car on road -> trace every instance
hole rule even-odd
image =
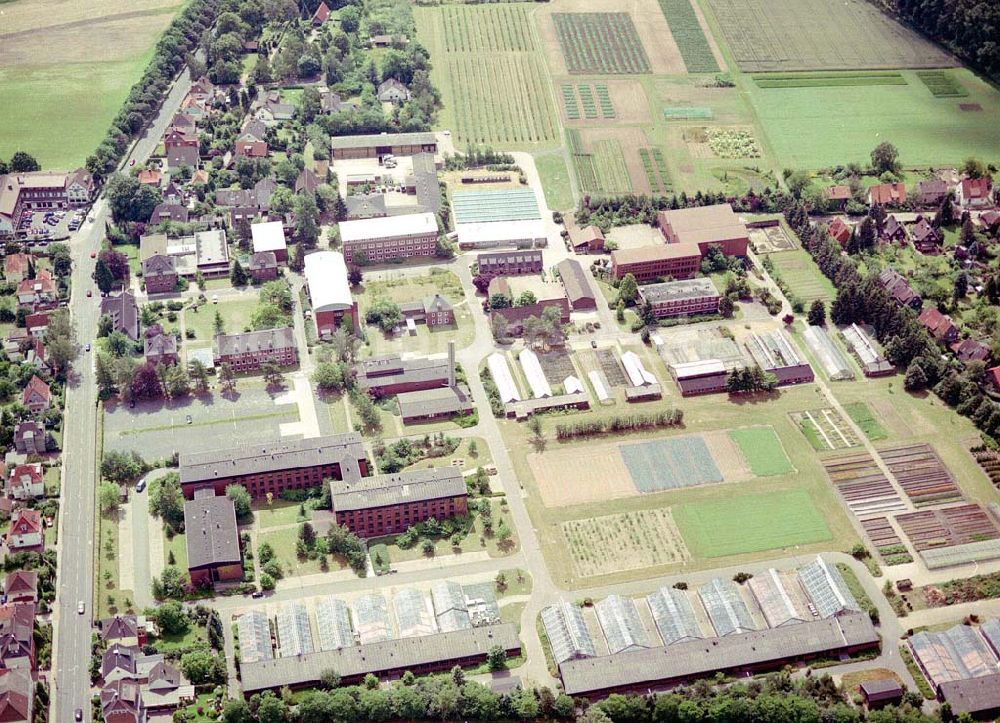
[[[91,345],[89,342],[87,345],[86,343],[85,350],[86,352],[90,352],[91,350]]]
[[[219,302],[219,298],[217,294],[214,294],[212,298],[212,303],[214,304],[218,304]]]
[[[257,590],[252,593],[251,597],[254,599],[260,599],[264,597],[264,592],[260,590]]]
[[[91,251],[90,256],[91,260],[92,259],[96,258],[97,254],[96,251]]]
[[[135,487],[135,492],[141,493],[145,489],[146,485],[146,479],[144,478],[138,481]]]
[[[185,417],[185,423],[189,425],[192,424],[193,420],[191,415],[187,414]]]
[[[92,295],[92,290],[87,289],[86,296],[89,298],[91,298],[93,294]]]
[[[591,343],[591,347],[595,349],[597,348],[597,344],[596,340],[591,340],[590,345]]]
[[[82,600],[78,602],[78,614],[82,615],[83,614],[85,613],[85,604]]]
[[[81,708],[77,708],[74,713],[74,717],[75,721],[82,721],[83,719],[83,712]]]

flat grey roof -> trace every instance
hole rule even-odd
[[[194,498],[184,504],[184,516],[188,563],[190,569],[213,565],[240,563],[241,559],[237,523],[233,501],[224,496]]]
[[[578,695],[596,691],[645,685],[652,686],[699,676],[713,676],[716,672],[763,665],[860,646],[876,645],[880,638],[865,613],[848,613],[831,618],[761,631],[733,634],[720,638],[677,642],[672,645],[597,657],[565,661],[558,666],[566,694]]]
[[[644,285],[639,287],[640,295],[652,303],[656,302],[713,296],[718,297],[719,293],[714,284],[710,278],[697,278],[686,280],[682,280]]]
[[[365,453],[360,434],[355,431],[342,434],[293,441],[281,440],[269,445],[230,447],[198,453],[180,453],[179,458],[179,471],[182,485],[271,471],[298,468],[305,468],[337,463],[341,465],[341,474],[345,477],[360,477],[359,460],[365,459]]]
[[[417,132],[413,133],[379,134],[331,137],[331,149],[348,149],[378,146],[411,145],[423,145],[436,144],[436,138],[434,134],[429,132]]]
[[[333,511],[338,512],[373,508],[418,501],[444,498],[467,494],[467,488],[460,470],[454,467],[437,467],[372,477],[331,481]]]
[[[241,665],[241,680],[244,693],[318,683],[323,672],[333,669],[344,679],[354,679],[369,673],[378,674],[434,665],[445,666],[452,661],[487,655],[489,650],[496,645],[510,651],[519,649],[520,645],[515,626],[508,623],[422,636],[397,639],[307,654],[294,657],[260,661]]]

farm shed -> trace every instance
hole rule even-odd
[[[755,631],[757,627],[754,622],[750,611],[743,599],[737,587],[733,582],[719,578],[715,578],[698,589],[698,594],[719,637],[723,637],[733,634]]]
[[[852,324],[843,329],[843,335],[850,349],[854,353],[862,367],[865,376],[874,377],[891,375],[895,373],[895,368],[877,349],[874,342],[864,329],[856,324]]]
[[[413,588],[407,588],[397,592],[393,599],[393,608],[400,638],[413,637],[432,634],[437,632],[434,615],[429,606],[428,601],[423,593]]]
[[[859,610],[861,609],[840,573],[837,569],[826,562],[821,556],[817,556],[815,561],[799,568],[798,573],[800,581],[817,611],[821,617],[829,617],[847,610]]]
[[[523,349],[519,354],[519,360],[532,393],[532,398],[547,398],[552,396],[552,391],[543,371],[537,355],[529,349]]]
[[[266,614],[259,610],[251,610],[241,615],[237,621],[237,630],[239,638],[240,658],[243,663],[253,663],[264,660],[269,660],[274,657],[271,642],[269,622]]]
[[[442,633],[472,627],[472,625],[464,592],[460,584],[450,581],[439,581],[431,588],[431,596],[438,628]]]
[[[641,360],[638,355],[631,351],[626,351],[621,354],[621,359],[630,382],[633,387],[639,387],[656,384],[657,380],[652,374],[645,369]]]
[[[805,622],[812,619],[802,590],[794,575],[780,572],[773,567],[749,579],[747,585],[763,614],[768,625],[773,629],[785,625]]]
[[[664,644],[668,646],[678,642],[703,638],[704,635],[696,619],[694,610],[687,593],[674,588],[662,587],[657,591],[648,595],[647,599],[653,618]]]
[[[634,600],[617,595],[611,595],[595,604],[595,610],[611,654],[627,651],[631,651],[650,647],[649,638],[640,618]]]
[[[349,608],[344,601],[330,596],[317,601],[315,608],[320,650],[332,650],[354,645],[354,641],[350,618]]]
[[[683,397],[701,394],[721,393],[727,390],[728,372],[724,363],[718,359],[708,359],[704,360],[672,364],[670,369]]]
[[[544,608],[541,613],[542,622],[552,651],[553,657],[557,664],[576,658],[592,657],[596,655],[595,646],[585,622],[580,608],[565,601]]]
[[[493,352],[487,359],[487,366],[499,392],[501,401],[505,403],[516,401],[521,401],[521,396],[514,381],[504,356],[499,352]]]
[[[286,602],[279,610],[276,616],[276,630],[278,642],[278,653],[280,657],[294,657],[315,651],[310,625],[308,612],[303,604],[298,602]]]
[[[805,383],[814,381],[814,374],[807,361],[803,359],[786,333],[781,330],[763,334],[752,334],[746,342],[747,348],[754,360],[762,369],[775,375],[779,385]]]
[[[597,309],[596,297],[587,278],[587,273],[578,261],[572,259],[564,259],[555,266],[566,292],[571,308],[575,311]]]
[[[361,644],[375,643],[392,639],[393,635],[385,598],[379,594],[370,594],[358,598],[354,603],[353,607],[355,626]]]
[[[949,704],[952,715],[957,716],[967,714],[980,719],[993,719],[1000,711],[1000,673],[993,673],[989,675],[943,683],[939,687],[939,697]]]
[[[849,361],[837,346],[824,327],[820,326],[806,325],[802,335],[808,346],[818,360],[826,376],[832,381],[852,380],[855,376]]]
[[[908,643],[916,661],[935,689],[943,683],[983,676],[997,672],[998,659],[975,628],[964,625],[957,625],[942,632],[920,632],[912,636]]]

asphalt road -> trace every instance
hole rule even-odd
[[[91,352],[82,351],[82,347],[95,339],[99,314],[99,294],[86,297],[86,290],[95,288],[92,278],[95,262],[89,255],[99,249],[104,238],[105,223],[109,216],[106,201],[102,196],[92,209],[93,222],[85,224],[70,241],[74,264],[70,308],[81,349],[66,395],[65,424],[59,545],[58,588],[53,618],[55,626],[50,721],[71,721],[75,709],[82,709],[84,721],[91,720],[91,688],[89,674],[92,616],[96,467],[96,389]],[[152,153],[191,84],[186,70],[166,98],[159,115],[145,136],[136,143],[123,166],[144,162]],[[82,600],[87,612],[81,615],[77,609]]]

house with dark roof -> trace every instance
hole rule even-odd
[[[189,211],[186,206],[178,204],[173,204],[161,203],[155,207],[149,219],[149,224],[155,226],[165,222],[188,223],[189,219]]]
[[[13,513],[7,538],[7,546],[12,551],[41,551],[44,547],[44,527],[41,513],[37,510],[26,508],[16,508]]]
[[[914,199],[915,203],[921,206],[937,206],[941,204],[948,192],[948,185],[944,180],[935,178],[918,182],[914,194]]]
[[[347,210],[347,218],[350,220],[383,217],[387,216],[387,208],[384,195],[380,194],[366,194],[364,195],[353,195],[349,196],[345,199],[345,203]]]
[[[117,644],[134,647],[142,647],[147,644],[148,634],[144,617],[141,622],[137,616],[130,614],[121,614],[98,621],[97,625],[101,639],[106,645]]]
[[[255,197],[256,205],[263,211],[269,210],[271,198],[277,189],[277,184],[273,178],[269,177],[260,180],[255,183],[253,191]]]
[[[156,253],[142,261],[143,279],[147,294],[170,293],[176,291],[178,276],[175,257],[169,255]]]
[[[38,599],[38,572],[19,570],[8,573],[4,582],[4,599],[6,603],[36,603]]]
[[[980,341],[969,338],[953,343],[950,348],[958,360],[964,364],[974,361],[988,362],[991,355],[991,348],[987,345]]]
[[[827,232],[842,248],[846,247],[851,235],[851,228],[844,221],[841,217],[835,217],[828,226]]]
[[[406,85],[395,78],[388,78],[378,85],[376,94],[378,101],[384,103],[402,104],[410,98],[410,92]]]
[[[887,183],[885,184],[877,184],[870,187],[868,191],[868,201],[870,206],[898,206],[905,203],[907,197],[905,184],[901,183]]]
[[[590,310],[595,310],[597,306],[596,296],[587,277],[587,273],[578,261],[568,258],[556,264],[556,269],[566,292],[566,296],[573,311]]]
[[[879,275],[879,282],[893,300],[901,306],[907,306],[917,311],[922,307],[923,301],[920,295],[915,292],[903,276],[890,267],[885,267]]]
[[[121,332],[134,341],[139,339],[139,310],[133,293],[127,290],[118,294],[108,296],[102,299],[100,304],[101,316],[109,316],[112,321],[112,330]]]
[[[299,174],[294,185],[294,191],[296,194],[306,192],[315,193],[316,189],[321,185],[321,179],[311,169],[303,169]]]
[[[506,276],[532,274],[540,274],[543,269],[543,252],[539,249],[527,249],[523,250],[501,251],[490,251],[477,254],[478,274],[486,276]]]
[[[261,251],[252,254],[249,267],[249,271],[254,283],[260,283],[278,278],[278,263],[276,255],[274,251]]]
[[[414,424],[442,420],[458,415],[470,414],[473,409],[472,399],[468,389],[463,385],[457,385],[410,392],[404,392],[397,395],[397,404],[403,424]]]
[[[0,668],[33,671],[36,665],[34,634],[34,624],[36,613],[35,603],[8,603],[0,605]]]
[[[931,335],[935,340],[949,344],[957,340],[959,331],[948,315],[944,315],[933,306],[929,306],[922,311],[918,317],[918,321]]]
[[[159,711],[169,712],[175,710],[182,704],[194,701],[196,697],[195,688],[185,680],[179,669],[170,663],[166,662],[163,655],[148,655],[140,658],[137,663],[142,699],[147,710],[152,712]]]
[[[100,707],[105,723],[143,723],[146,719],[146,712],[141,696],[139,684],[135,680],[121,679],[103,687],[100,693]]]
[[[215,365],[228,364],[237,372],[254,371],[259,369],[266,363],[272,362],[284,367],[293,366],[298,362],[297,350],[291,326],[275,329],[268,329],[243,333],[221,334],[215,336]]]
[[[859,689],[866,706],[870,709],[875,709],[892,704],[897,704],[902,700],[905,690],[895,678],[882,679],[866,681],[861,684]]]
[[[136,661],[140,654],[139,648],[115,642],[108,647],[101,656],[101,678],[107,684],[124,678],[129,679],[136,679],[137,670]]]
[[[35,684],[29,672],[16,669],[2,669],[0,673],[0,720],[4,723],[29,723],[33,721],[34,695]]]
[[[939,231],[932,226],[925,218],[921,216],[914,225],[912,231],[912,237],[914,248],[924,254],[933,255],[939,253],[943,240]]]
[[[198,145],[173,145],[166,148],[166,155],[167,165],[170,170],[179,169],[184,167],[197,168],[200,162],[200,157]]]
[[[162,333],[147,335],[144,339],[144,357],[148,363],[157,364],[162,364],[166,366],[179,363],[178,344],[173,334],[166,334]]]
[[[909,237],[908,231],[895,215],[889,214],[886,220],[880,237],[886,242],[904,244],[908,241]]]
[[[842,210],[846,207],[847,202],[851,200],[852,194],[850,186],[846,185],[836,185],[826,188],[823,192],[824,198],[827,202],[829,206],[837,209]]]
[[[603,231],[598,227],[594,225],[590,225],[583,228],[575,227],[568,231],[570,243],[575,253],[579,254],[590,253],[597,253],[603,251],[605,244],[605,237]]]
[[[209,587],[219,582],[238,582],[243,578],[242,556],[234,504],[228,497],[196,494],[194,499],[185,503],[184,512],[189,574],[192,584],[201,587]]]
[[[17,451],[23,454],[45,454],[47,447],[47,442],[45,429],[43,423],[33,420],[27,420],[16,424],[14,434],[14,444]]]
[[[51,393],[49,385],[35,374],[29,381],[21,396],[21,403],[34,414],[38,414],[50,408],[51,404]]]

